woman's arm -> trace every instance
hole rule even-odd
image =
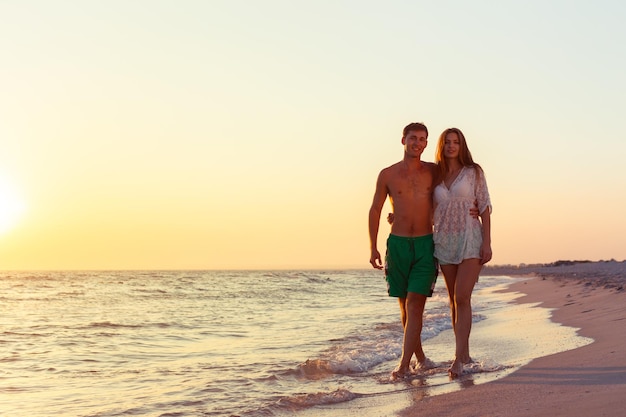
[[[480,253],[481,259],[480,263],[485,264],[490,261],[492,257],[491,238],[490,208],[486,208],[480,216],[481,217],[482,229],[482,244]]]

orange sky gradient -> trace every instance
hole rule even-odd
[[[492,197],[493,264],[549,262],[560,259],[626,259],[626,223],[623,218],[626,142],[621,123],[626,93],[626,53],[615,47],[626,42],[626,6],[620,2],[539,2],[427,4],[399,1],[376,5],[359,2],[232,2],[219,0],[210,2],[5,2],[0,3],[0,74],[0,270],[81,269],[316,269],[369,268],[367,216],[379,170],[402,159],[401,130],[408,122],[424,121],[430,129],[429,145],[422,157],[432,162],[437,136],[452,125],[464,131],[475,160],[484,167]],[[383,248],[388,226],[382,224],[379,248]]]

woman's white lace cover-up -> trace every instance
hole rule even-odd
[[[435,256],[442,264],[460,264],[464,259],[475,258],[480,258],[480,250],[482,243],[482,226],[480,220],[472,217],[469,211],[477,200],[479,212],[483,213],[487,208],[491,211],[491,202],[484,174],[477,175],[480,169],[464,166],[461,171],[448,189],[443,181],[434,189],[434,232]]]

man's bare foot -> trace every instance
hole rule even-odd
[[[411,374],[409,367],[404,367],[398,366],[391,374],[391,380],[396,380],[403,379],[407,377]]]
[[[461,376],[464,372],[463,367],[463,363],[460,361],[455,360],[452,364],[448,371],[450,378],[456,378]]]
[[[437,368],[437,364],[428,358],[424,358],[424,360],[423,361],[419,361],[417,364],[416,370],[421,371],[425,371],[431,369]]]

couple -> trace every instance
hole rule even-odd
[[[372,205],[369,214],[370,262],[374,268],[383,269],[377,242],[381,212],[388,195],[393,208],[392,230],[387,240],[387,250],[385,260],[385,272],[389,296],[398,297],[404,333],[402,355],[399,366],[392,373],[393,379],[409,375],[411,357],[415,354],[419,371],[436,366],[424,354],[421,344],[422,317],[427,297],[432,296],[437,274],[437,260],[441,267],[449,295],[452,321],[456,342],[455,357],[448,371],[452,378],[463,374],[463,364],[470,362],[469,339],[472,321],[471,294],[482,266],[491,259],[490,215],[491,205],[484,174],[479,165],[474,163],[462,132],[455,128],[446,129],[439,138],[434,164],[422,161],[421,156],[427,145],[428,129],[423,123],[411,123],[404,128],[401,142],[404,146],[404,160],[382,170],[378,177]]]

